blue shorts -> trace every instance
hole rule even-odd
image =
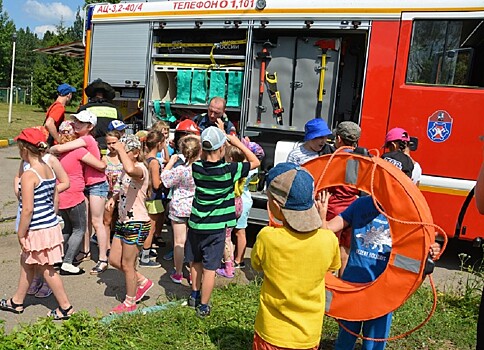
[[[93,196],[97,196],[101,197],[106,198],[108,197],[109,187],[108,183],[109,182],[106,181],[98,183],[91,185],[86,185],[84,191],[84,193],[86,197]]]
[[[214,271],[220,267],[224,252],[225,244],[225,229],[213,234],[198,234],[189,229],[188,232],[188,238],[185,245],[185,257],[188,262],[202,262],[203,268],[205,269]]]
[[[243,229],[247,228],[248,224],[248,220],[249,214],[253,204],[253,201],[251,197],[247,198],[244,196],[242,196],[242,202],[243,206],[241,215],[237,220],[236,227],[234,228],[239,229]]]
[[[115,229],[115,233],[114,238],[122,239],[121,240],[124,244],[132,245],[143,246],[144,243],[149,233],[151,226],[151,222],[128,222],[126,223],[116,222]]]

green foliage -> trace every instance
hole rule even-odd
[[[0,0],[0,86],[9,86],[10,84],[11,67],[12,59],[13,34],[15,31],[15,26],[12,20],[10,20],[7,13],[3,9],[3,2],[4,1]]]
[[[55,324],[51,319],[42,319],[34,324],[24,326],[6,335],[0,328],[0,349],[95,349],[99,350],[124,349],[189,349],[193,350],[228,349],[251,349],[252,345],[254,321],[258,306],[260,283],[256,281],[246,285],[231,284],[226,287],[215,290],[212,299],[213,306],[211,315],[204,319],[199,319],[192,308],[180,305],[158,312],[128,314],[117,317],[109,323],[101,322],[99,318],[93,317],[84,312],[77,313],[70,320]],[[437,311],[427,325],[401,340],[389,342],[387,346],[388,350],[405,349],[471,349],[475,343],[475,330],[478,298],[472,295],[467,302],[460,296],[452,294],[440,295]],[[424,285],[393,315],[392,335],[400,334],[412,328],[426,317],[432,305],[432,291]],[[339,326],[333,319],[325,318],[321,345],[321,349],[333,349]]]

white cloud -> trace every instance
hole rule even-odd
[[[34,33],[38,34],[38,35],[41,39],[47,31],[51,31],[52,32],[57,33],[57,29],[56,26],[52,25],[42,25],[40,26],[36,26],[33,31],[34,31]]]
[[[48,22],[58,24],[62,21],[64,22],[72,22],[75,18],[75,12],[68,6],[60,2],[47,3],[43,3],[39,1],[35,0],[27,0],[25,5],[24,10],[30,17],[42,22]]]

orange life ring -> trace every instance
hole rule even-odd
[[[370,157],[338,150],[335,154],[318,157],[302,165],[314,176],[316,193],[328,187],[340,185],[353,187],[371,194],[376,201],[380,204],[389,220],[392,247],[387,267],[377,279],[368,283],[353,283],[341,280],[330,273],[326,275],[326,314],[334,318],[352,321],[362,321],[377,318],[397,309],[419,288],[425,277],[424,270],[428,256],[430,246],[435,240],[435,226],[427,202],[419,190],[406,175],[393,165],[377,156]]]

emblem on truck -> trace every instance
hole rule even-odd
[[[446,141],[450,137],[453,123],[453,119],[448,112],[442,110],[438,110],[431,115],[428,119],[427,130],[427,135],[431,141],[439,143]]]

